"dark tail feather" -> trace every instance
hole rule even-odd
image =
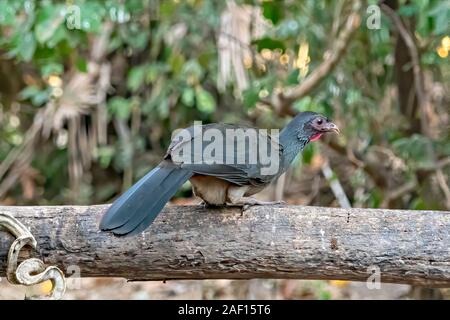
[[[162,166],[158,166],[140,180],[116,200],[103,217],[100,224],[100,230],[110,230],[117,235],[129,235],[136,234],[142,231],[150,225],[165,205],[181,186],[181,185],[191,177],[192,173],[189,171],[175,167]]]

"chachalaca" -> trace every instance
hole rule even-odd
[[[194,194],[202,199],[206,204],[215,205],[261,205],[274,203],[259,201],[250,197],[260,191],[286,171],[290,164],[309,142],[318,140],[323,133],[330,132],[340,133],[338,127],[322,115],[312,112],[303,112],[294,117],[282,131],[277,138],[257,132],[259,146],[264,146],[272,151],[277,153],[278,157],[270,158],[277,160],[276,169],[268,173],[263,170],[269,166],[263,161],[261,157],[257,157],[256,161],[249,161],[257,152],[254,145],[247,140],[246,144],[236,147],[236,139],[230,139],[226,137],[230,132],[243,134],[243,130],[257,130],[258,129],[226,124],[210,124],[196,127],[193,126],[184,130],[184,141],[178,134],[172,141],[162,162],[117,199],[102,218],[100,225],[101,230],[109,230],[118,235],[134,235],[143,231],[150,225],[166,204],[177,191],[187,180],[191,182]],[[214,132],[215,139],[204,139],[207,131]],[[200,161],[184,161],[189,158],[201,154]],[[210,143],[216,143],[215,151],[211,153],[211,147],[206,151]],[[198,137],[201,142],[195,147]],[[217,135],[222,135],[223,139],[218,139]]]

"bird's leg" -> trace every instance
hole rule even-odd
[[[249,187],[237,187],[235,188],[229,188],[227,193],[227,197],[229,201],[228,205],[233,206],[238,206],[243,208],[243,211],[247,210],[249,207],[257,205],[269,205],[284,204],[284,201],[263,201],[250,197],[245,197],[244,195]]]
[[[283,201],[263,201],[250,197],[243,197],[238,200],[234,202],[231,203],[232,206],[239,206],[243,208],[243,211],[245,211],[249,208],[253,206],[262,205],[270,205],[285,204],[285,202]]]

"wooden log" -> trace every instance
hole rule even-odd
[[[373,272],[380,271],[381,282],[402,283],[439,287],[450,287],[450,212],[438,211],[419,211],[368,209],[347,209],[297,206],[255,206],[242,213],[238,208],[205,209],[198,206],[167,206],[145,233],[134,237],[122,238],[98,230],[98,222],[109,205],[97,206],[9,207],[0,206],[0,212],[11,214],[29,228],[38,242],[37,256],[47,264],[58,266],[65,272],[79,268],[81,277],[122,277],[132,280],[207,279],[289,278],[294,279],[333,279],[366,281]],[[4,231],[0,231],[0,277],[5,275],[6,255],[13,238]]]

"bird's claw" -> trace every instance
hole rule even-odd
[[[267,205],[282,205],[286,204],[286,202],[282,200],[274,201],[260,201],[256,200],[256,201],[249,202],[242,205],[242,212],[243,212],[247,211],[250,207],[256,206]]]

